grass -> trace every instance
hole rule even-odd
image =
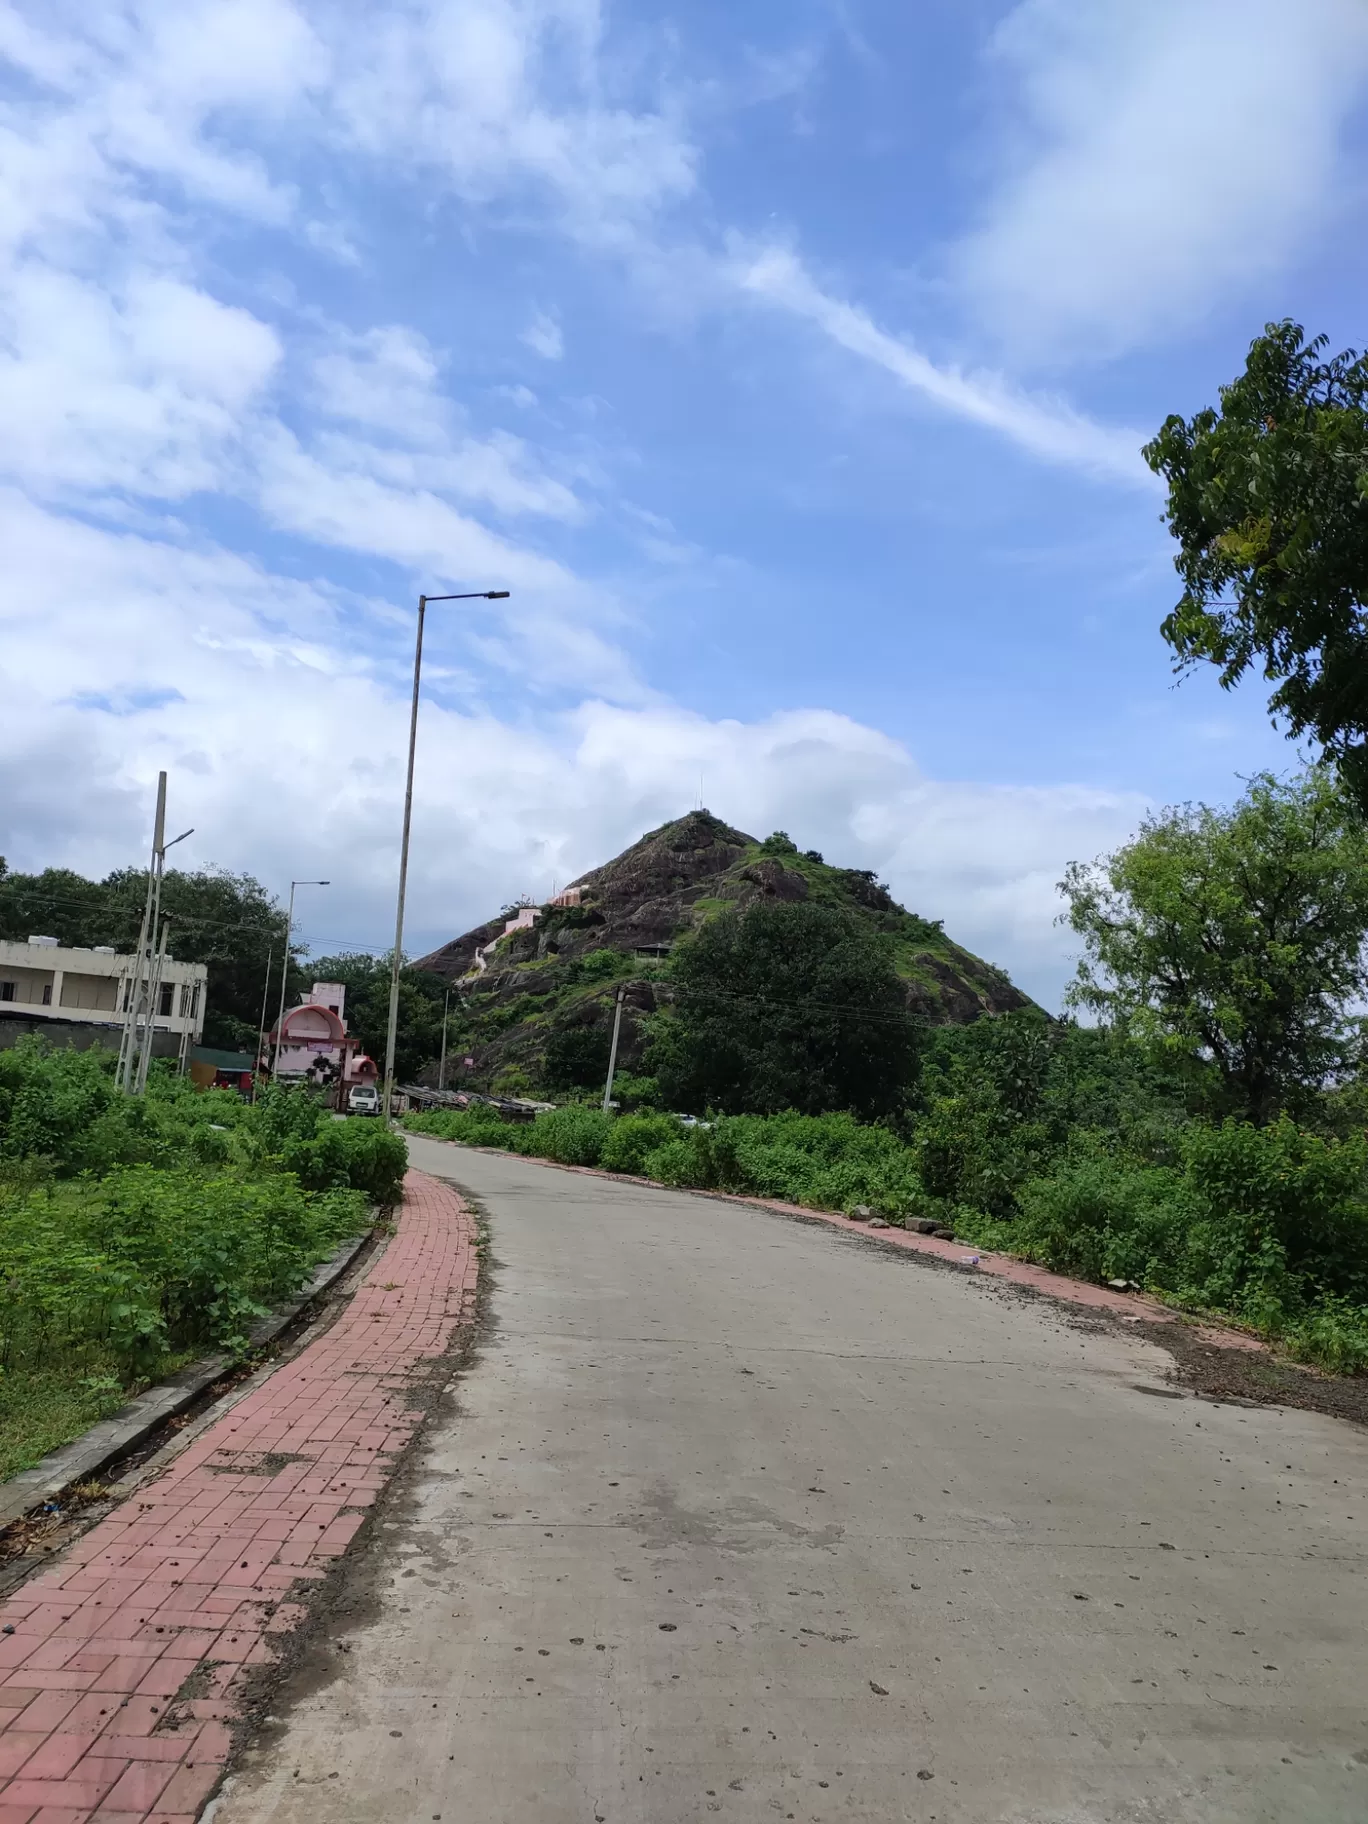
[[[0,1378],[0,1480],[32,1467],[53,1450],[119,1409],[131,1392],[118,1374],[113,1357],[108,1357],[100,1373],[100,1365],[89,1361],[68,1366],[50,1363],[34,1369],[21,1369]]]

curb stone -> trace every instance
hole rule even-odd
[[[86,1481],[130,1453],[170,1419],[187,1409],[212,1385],[239,1364],[240,1358],[215,1352],[137,1396],[110,1417],[0,1485],[0,1528],[6,1527],[35,1508],[58,1497],[73,1484]],[[335,1284],[375,1233],[374,1227],[347,1243],[317,1267],[301,1292],[271,1313],[248,1334],[251,1348],[261,1348],[271,1342],[313,1301]]]

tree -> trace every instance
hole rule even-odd
[[[743,909],[727,908],[676,950],[673,960],[674,1007],[658,1020],[644,1067],[659,1079],[661,1101],[684,1112],[773,1113],[788,1109],[814,1114],[843,1109],[871,1119],[902,1109],[916,1074],[919,1030],[886,940],[846,912],[820,903],[758,900]]]
[[[558,1025],[550,1033],[545,1046],[542,1076],[547,1088],[560,1091],[581,1088],[601,1088],[606,1080],[611,1044],[610,1028],[600,1023],[579,1023]]]
[[[1326,337],[1307,342],[1302,326],[1288,321],[1270,324],[1251,346],[1244,374],[1220,391],[1220,409],[1206,408],[1188,421],[1171,415],[1143,455],[1168,484],[1167,520],[1181,548],[1175,561],[1185,589],[1162,629],[1183,670],[1203,659],[1219,666],[1222,686],[1229,688],[1256,662],[1276,686],[1269,710],[1286,718],[1291,735],[1313,734],[1364,808],[1368,809],[1368,361],[1352,349],[1322,361]]]
[[[1368,986],[1364,944],[1368,928],[1368,838],[1359,811],[1327,769],[1318,766],[1286,782],[1260,774],[1232,811],[1201,806],[1170,809],[1146,821],[1133,841],[1099,864],[1072,864],[1060,888],[1070,903],[1065,919],[1083,939],[1086,952],[1068,999],[1142,1035],[1153,1034],[1216,1071],[1224,1110],[1263,1125],[1354,1070],[1359,1054],[1360,1022],[1351,1011]]]
[[[309,980],[337,982],[346,989],[344,1010],[349,1032],[359,1037],[366,1052],[383,1068],[386,1053],[392,953],[380,956],[362,952],[318,958],[309,965]],[[440,1055],[443,1012],[447,984],[441,976],[405,965],[401,970],[395,1070],[397,1082],[413,1082],[421,1069]],[[453,996],[451,1032],[455,1038],[460,1007]]]
[[[285,913],[256,878],[212,869],[188,872],[172,869],[163,877],[162,913],[169,921],[169,950],[179,960],[207,964],[206,1043],[255,1050],[268,958],[272,956],[272,982],[277,984],[285,937]],[[68,869],[47,869],[36,875],[0,871],[0,936],[13,939],[40,933],[58,937],[63,944],[85,947],[106,943],[125,953],[135,949],[145,901],[146,870],[126,867],[94,882]],[[300,973],[292,968],[293,987]]]

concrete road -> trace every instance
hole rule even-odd
[[[1055,1306],[762,1211],[414,1141],[413,1163],[473,1191],[489,1212],[495,1262],[491,1333],[429,1441],[409,1499],[371,1548],[374,1598],[341,1639],[316,1641],[272,1732],[220,1800],[213,1824],[666,1824],[913,1820],[952,1824],[1361,1824],[1368,1816],[1368,1438],[1338,1420],[1165,1397],[1167,1357],[1125,1332],[1078,1329]]]

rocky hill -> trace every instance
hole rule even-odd
[[[782,833],[759,841],[701,809],[650,832],[618,857],[583,876],[544,907],[510,910],[419,959],[419,967],[461,984],[462,1026],[457,1039],[453,1006],[453,1050],[458,1062],[447,1083],[513,1090],[564,1087],[578,1071],[585,1082],[600,1080],[599,1059],[606,1060],[612,1004],[618,983],[628,983],[619,1058],[629,1071],[638,1063],[644,1039],[638,1019],[658,1004],[653,982],[666,972],[671,945],[727,905],[761,897],[820,900],[852,911],[892,939],[897,970],[906,983],[908,1006],[931,1022],[959,1024],[1031,1004],[1003,973],[954,943],[939,926],[901,908],[870,872],[832,866],[814,851],[801,852]]]

